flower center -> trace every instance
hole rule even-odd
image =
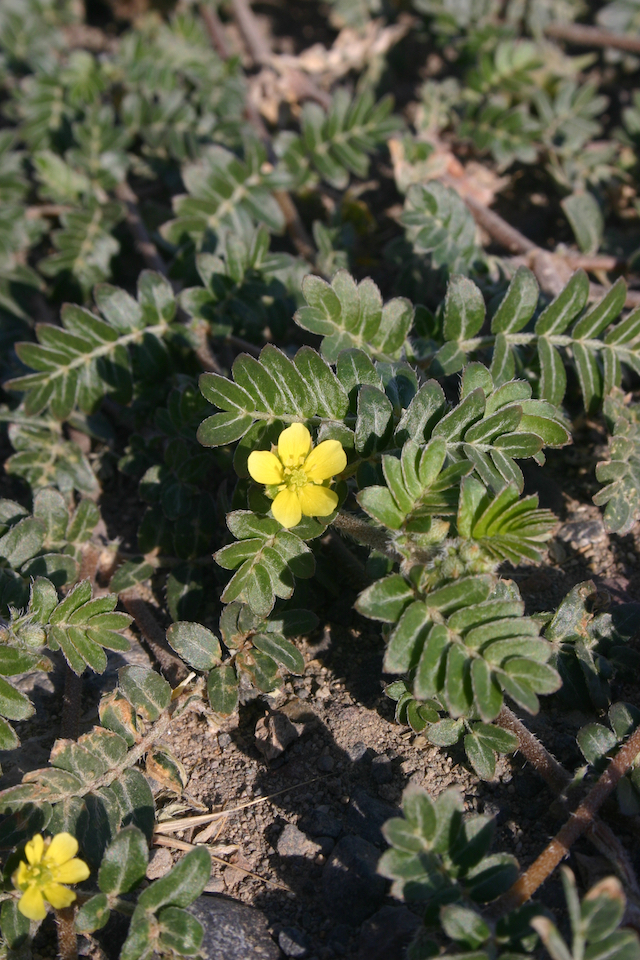
[[[286,486],[290,489],[294,489],[296,490],[305,486],[309,483],[309,481],[304,469],[301,465],[297,467],[285,467],[284,472],[284,478]]]
[[[27,867],[21,878],[20,887],[26,890],[29,886],[36,885],[40,887],[44,886],[52,881],[52,877],[50,869],[43,864],[35,864]]]

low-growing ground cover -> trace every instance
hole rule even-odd
[[[0,11],[0,437],[4,467],[0,483],[0,924],[4,955],[139,959],[153,956],[357,958],[460,956],[638,957],[639,685],[640,612],[637,377],[640,372],[640,291],[637,278],[638,15],[633,4],[363,3],[230,4],[6,0]]]

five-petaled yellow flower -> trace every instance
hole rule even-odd
[[[63,832],[45,840],[40,834],[36,834],[25,846],[25,854],[27,862],[22,861],[12,876],[12,882],[17,889],[23,892],[18,905],[19,911],[30,920],[39,921],[46,917],[45,899],[56,909],[67,908],[76,898],[76,894],[63,884],[78,883],[88,878],[90,871],[86,863],[75,856],[78,851],[78,842],[71,834]]]
[[[331,479],[345,469],[347,460],[343,447],[338,440],[325,440],[312,450],[312,440],[308,429],[301,423],[294,423],[280,434],[275,451],[253,451],[248,457],[248,470],[253,480],[273,488],[269,493],[275,493],[272,508],[273,517],[287,529],[296,526],[303,516],[329,516],[338,505],[338,495],[327,486]]]

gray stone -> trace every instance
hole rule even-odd
[[[281,756],[290,745],[298,739],[300,733],[294,723],[284,714],[275,712],[258,720],[255,729],[255,746],[263,755],[267,761],[275,760]]]
[[[377,784],[383,784],[390,783],[393,778],[393,769],[391,760],[385,755],[374,757],[371,764],[371,770],[373,778]]]
[[[336,845],[323,870],[322,885],[325,907],[334,922],[357,925],[374,913],[385,895],[386,881],[376,873],[380,851],[359,836],[345,836]]]
[[[397,807],[373,797],[361,788],[356,788],[353,792],[347,808],[346,825],[349,830],[371,843],[382,846],[386,843],[381,831],[382,826],[389,818],[400,816],[400,811]]]
[[[305,831],[312,836],[318,836],[331,837],[335,839],[339,836],[342,830],[342,825],[340,821],[321,808],[316,807],[307,815],[301,825]]]
[[[322,851],[322,847],[317,843],[309,839],[295,824],[287,823],[284,828],[278,840],[276,849],[279,855],[290,857],[301,857],[312,858]]]
[[[363,742],[359,741],[351,746],[346,748],[346,752],[350,760],[355,763],[365,759],[369,752],[369,749]]]
[[[286,927],[281,930],[278,940],[279,945],[285,956],[292,958],[306,958],[309,954],[309,949],[308,942],[305,936],[301,931],[294,927]]]
[[[267,920],[262,911],[226,897],[210,896],[201,896],[187,909],[203,924],[204,936],[199,955],[205,960],[281,960],[281,952],[269,934]]]
[[[321,848],[322,854],[326,857],[330,854],[333,849],[335,845],[335,840],[331,837],[321,835],[314,838]]]
[[[323,755],[318,758],[316,765],[318,770],[328,773],[332,771],[334,767],[335,763],[334,759],[329,755]]]
[[[385,906],[363,924],[360,935],[358,960],[403,960],[406,948],[420,925],[419,919],[407,908],[403,906]]]

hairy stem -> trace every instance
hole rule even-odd
[[[556,22],[548,25],[544,32],[549,37],[566,41],[579,46],[612,48],[640,54],[640,40],[637,36],[615,33],[595,27],[581,24]]]
[[[136,624],[167,680],[175,686],[187,677],[188,671],[184,663],[171,649],[166,641],[165,632],[159,624],[146,601],[141,598],[135,587],[120,593],[120,599],[127,612],[133,617]]]
[[[77,948],[77,935],[75,929],[74,922],[75,908],[71,906],[66,908],[55,911],[55,916],[57,932],[58,952],[58,960],[77,960],[78,955]]]
[[[571,780],[571,776],[565,769],[546,749],[540,741],[536,738],[507,706],[503,705],[499,715],[494,722],[498,726],[515,734],[518,739],[519,749],[522,754],[531,764],[554,792],[561,793]]]
[[[82,703],[82,677],[77,675],[67,663],[65,669],[65,675],[60,736],[64,739],[77,740],[79,733],[79,721]]]
[[[602,804],[613,791],[621,778],[627,771],[640,751],[640,728],[638,728],[614,758],[583,801],[541,854],[496,905],[505,913],[516,908],[527,901],[568,853],[573,843],[593,825],[596,814]]]
[[[385,532],[350,514],[341,510],[333,521],[333,527],[347,534],[360,543],[382,553],[397,562],[403,559],[393,548]]]

